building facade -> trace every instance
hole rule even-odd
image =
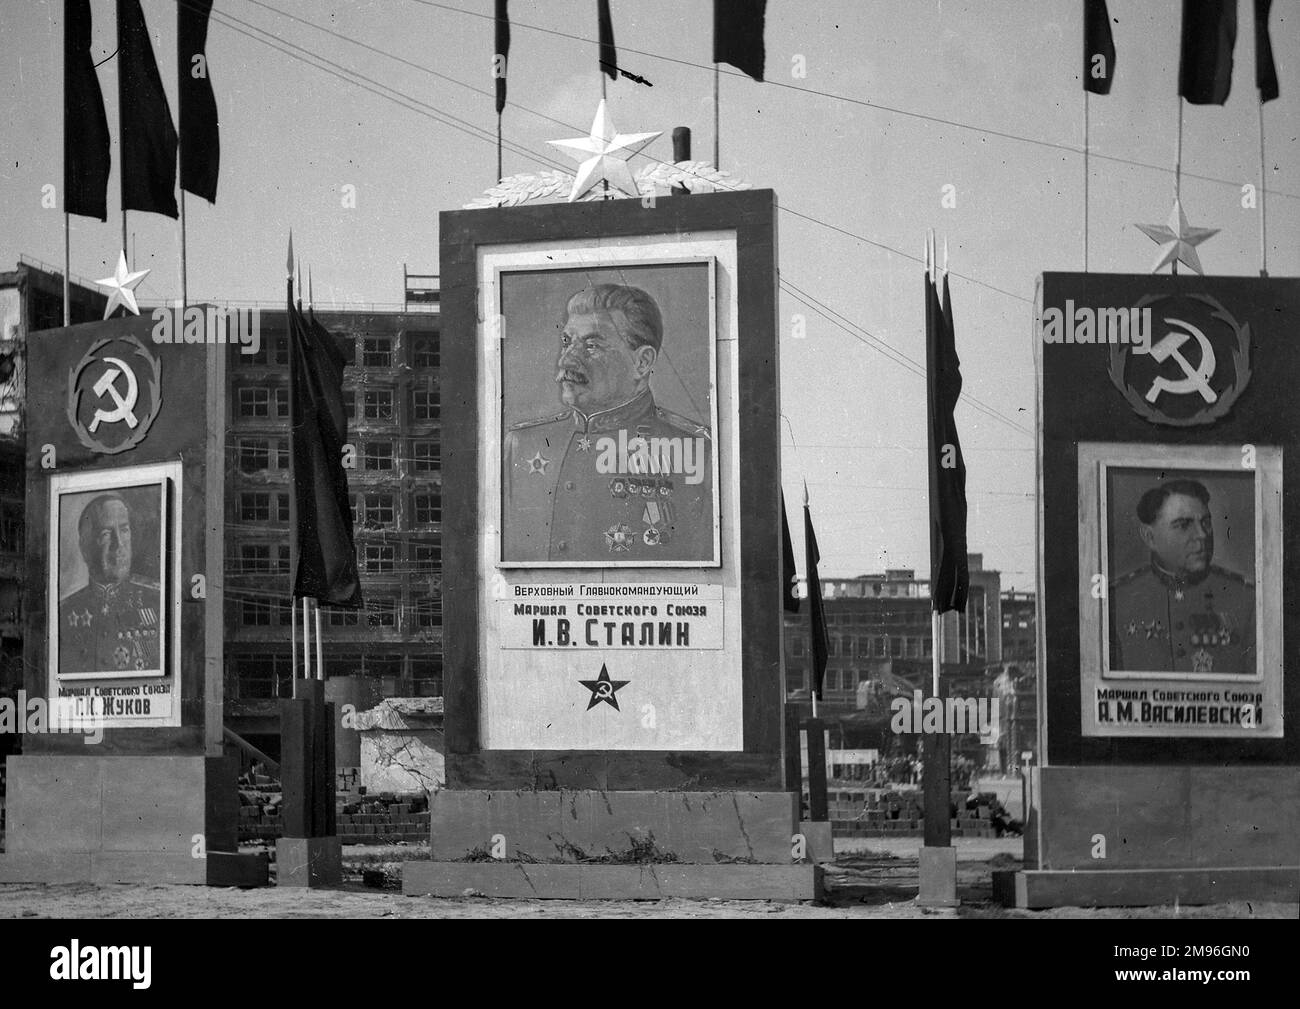
[[[360,676],[377,681],[383,696],[441,696],[442,679],[441,563],[442,517],[438,314],[434,312],[316,312],[317,317],[333,334],[348,336],[355,354],[343,377],[349,448],[344,450],[365,608],[359,611],[321,607],[322,654],[325,677]],[[289,696],[292,673],[292,627],[295,616],[289,597],[289,405],[286,312],[260,311],[261,342],[257,354],[232,354],[228,380],[226,459],[226,695],[238,714],[241,702]]]

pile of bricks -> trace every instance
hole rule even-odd
[[[238,835],[241,843],[259,840],[271,840],[282,836],[281,805],[282,796],[278,782],[258,776],[254,787],[239,789],[239,805]]]
[[[852,837],[898,837],[923,836],[924,819],[923,794],[920,790],[893,791],[889,790],[830,788],[828,792],[828,816],[831,823],[833,836]],[[974,806],[967,809],[969,792],[954,792],[950,799],[958,814],[951,821],[952,837],[995,837],[996,831],[989,819],[990,801],[996,801],[995,793],[980,793]]]
[[[423,797],[401,797],[386,793],[373,798],[365,798],[344,803],[337,817],[337,831],[343,844],[390,844],[400,842],[413,843],[430,840],[430,817],[427,800]]]

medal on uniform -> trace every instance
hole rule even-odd
[[[616,477],[611,480],[609,485],[611,496],[616,499],[625,499],[628,495],[628,489],[627,482],[624,478]]]
[[[543,456],[539,449],[533,457],[527,460],[529,468],[529,475],[533,474],[544,475],[549,464],[550,460]]]
[[[1192,671],[1199,673],[1207,673],[1212,671],[1213,667],[1213,656],[1204,648],[1200,648],[1191,656],[1192,664]]]
[[[591,448],[592,443],[590,437],[584,433],[578,439],[576,445],[578,451],[583,452],[588,452]]]
[[[630,550],[632,539],[632,532],[631,527],[624,523],[616,523],[607,530],[604,534],[607,545],[611,552],[625,552]]]
[[[659,528],[661,523],[671,524],[671,512],[669,506],[655,501],[651,501],[645,504],[642,516],[642,520],[647,526],[642,535],[642,539],[645,544],[652,547],[660,545],[668,540],[668,534]]]

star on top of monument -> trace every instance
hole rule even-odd
[[[139,315],[139,308],[134,295],[134,288],[149,274],[150,270],[129,272],[124,252],[120,252],[114,276],[95,281],[96,285],[111,291],[103,318],[108,319],[119,305],[125,308],[134,315]]]
[[[607,114],[606,102],[603,98],[598,106],[589,136],[548,142],[564,151],[581,164],[568,199],[573,203],[602,181],[608,182],[609,186],[634,197],[639,196],[639,190],[626,162],[662,133],[658,132],[631,134],[619,134]]]
[[[1151,272],[1155,273],[1166,265],[1180,262],[1199,275],[1204,273],[1195,247],[1216,234],[1221,229],[1209,229],[1189,226],[1180,201],[1176,198],[1167,225],[1135,225],[1147,236],[1162,246],[1159,256]]]

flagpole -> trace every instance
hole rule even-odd
[[[122,213],[122,250],[124,255],[129,255],[130,250],[128,243],[127,218],[127,212],[124,206]],[[134,267],[133,258],[129,263],[129,269]]]
[[[1175,202],[1180,204],[1181,184],[1181,164],[1183,141],[1183,97],[1180,93],[1178,100],[1177,135],[1175,169]],[[1176,257],[1171,263],[1171,274],[1177,274],[1178,270]]]
[[[1261,268],[1260,273],[1261,277],[1267,277],[1266,202],[1266,172],[1264,118],[1264,100],[1262,90],[1256,90],[1259,99],[1258,106],[1259,141],[1260,176],[1259,203]]]
[[[298,667],[298,626],[297,609],[291,596],[290,606],[291,618],[291,696],[296,697],[296,683]]]
[[[70,282],[69,278],[70,270],[70,214],[65,210],[64,244],[65,248],[63,286],[63,325],[66,327],[70,325]]]
[[[502,113],[498,112],[496,119],[496,144],[497,166],[497,181],[500,182],[503,176],[502,159]]]
[[[303,653],[303,679],[313,679],[311,668],[311,630],[309,616],[309,597],[303,596],[302,602],[303,638],[304,642]]]
[[[715,61],[714,68],[713,94],[714,118],[714,169],[720,169],[720,64]]]
[[[186,231],[186,208],[185,191],[182,187],[179,194],[180,200],[179,205],[180,237],[181,305],[183,310],[187,305],[187,278]]]
[[[1083,271],[1087,274],[1089,267],[1089,153],[1089,100],[1090,94],[1085,81],[1084,94],[1083,166]]]
[[[312,600],[314,612],[316,643],[316,679],[323,681],[324,679],[323,671],[321,617],[319,607],[318,599],[314,598]]]

